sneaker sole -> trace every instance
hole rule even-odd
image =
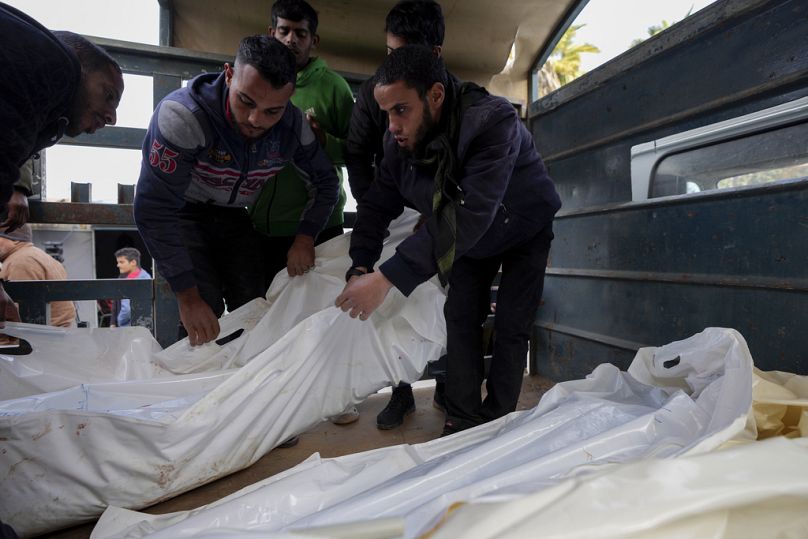
[[[332,424],[341,426],[351,424],[359,420],[361,414],[357,414],[346,417],[341,416],[337,418],[330,420]],[[347,415],[349,414],[344,414]]]
[[[379,430],[390,430],[398,427],[402,425],[404,421],[403,416],[401,421],[394,424],[379,424],[377,421],[376,425]],[[404,412],[404,416],[410,415],[415,411],[416,407],[414,406]]]

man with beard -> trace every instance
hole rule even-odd
[[[334,169],[316,139],[303,113],[288,101],[295,89],[295,60],[291,51],[277,40],[264,35],[244,38],[240,43],[234,67],[226,62],[222,74],[204,74],[164,98],[155,110],[143,145],[143,158],[134,207],[136,224],[159,270],[177,296],[181,322],[192,347],[216,339],[219,332],[218,318],[227,310],[232,311],[251,300],[264,295],[264,261],[259,242],[246,208],[254,204],[265,182],[272,181],[279,171],[292,162],[306,176],[313,201],[299,217],[298,233],[315,239],[325,225],[337,199],[339,184]],[[308,271],[314,261],[298,260],[295,273]]]
[[[10,209],[3,225],[9,233],[27,221],[27,196],[31,194],[31,184],[20,183],[20,167],[40,150],[56,144],[63,135],[76,136],[82,133],[90,133],[116,122],[116,111],[124,89],[124,85],[120,67],[107,53],[84,38],[71,32],[51,32],[22,12],[0,3],[0,62],[5,69],[0,81],[0,171],[0,209]],[[0,328],[5,319],[8,297],[0,283]]]
[[[405,46],[392,51],[375,75],[374,99],[388,116],[389,126],[384,142],[384,157],[376,178],[360,202],[350,250],[353,266],[346,272],[347,284],[335,303],[343,310],[364,321],[380,306],[393,286],[406,296],[437,273],[449,288],[444,312],[447,326],[446,418],[444,436],[503,416],[516,408],[525,366],[529,332],[542,292],[545,268],[552,238],[552,220],[561,203],[531,136],[510,103],[473,84],[459,84],[448,77],[442,62],[428,47]],[[381,254],[384,231],[408,204],[429,218],[416,233],[402,241],[394,255],[372,271]],[[497,297],[494,353],[486,384],[487,398],[481,399],[483,375],[482,325],[490,308],[490,288],[501,265],[502,274]]]

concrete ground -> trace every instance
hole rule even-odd
[[[416,411],[405,419],[404,424],[399,428],[383,431],[376,428],[375,417],[385,406],[389,398],[389,389],[372,396],[358,406],[361,416],[357,422],[349,425],[339,426],[326,422],[301,435],[299,444],[293,448],[273,450],[250,467],[143,510],[148,513],[159,514],[193,509],[224,497],[252,484],[295,466],[316,452],[327,458],[405,443],[415,444],[438,438],[442,431],[444,418],[443,413],[432,406],[434,381],[416,382],[414,393],[416,402]],[[522,410],[534,407],[542,396],[554,383],[547,378],[529,375],[524,378],[518,409]],[[90,523],[43,536],[48,538],[71,539],[83,539],[89,537],[95,523]]]

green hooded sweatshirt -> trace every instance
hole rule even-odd
[[[344,140],[347,136],[353,103],[352,91],[344,78],[328,68],[326,62],[315,56],[304,69],[297,72],[296,88],[291,100],[296,107],[314,117],[326,134],[326,153],[334,165],[341,180],[342,174]],[[306,184],[291,163],[265,185],[256,203],[251,209],[251,217],[257,231],[269,236],[293,236],[297,234],[301,213],[310,200]],[[341,225],[344,221],[343,213],[346,197],[345,189],[340,187],[339,199],[326,227]]]

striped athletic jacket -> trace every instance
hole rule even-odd
[[[153,114],[144,143],[141,170],[136,192],[134,213],[137,226],[159,270],[176,292],[194,286],[191,261],[180,236],[177,213],[187,201],[227,207],[246,207],[253,204],[265,183],[273,181],[278,172],[290,162],[294,164],[311,195],[310,203],[303,209],[297,233],[315,237],[324,227],[338,198],[339,181],[331,162],[318,143],[302,112],[289,102],[280,121],[261,138],[246,140],[230,122],[225,113],[228,93],[223,74],[203,74],[192,80],[187,87],[174,91],[162,100]]]

